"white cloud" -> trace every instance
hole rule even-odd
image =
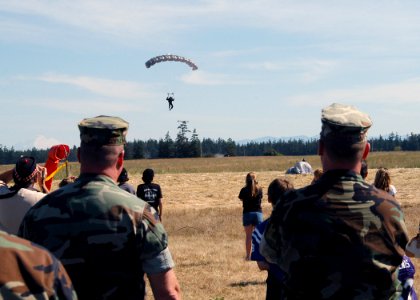
[[[296,78],[297,81],[308,83],[309,82],[314,82],[329,75],[332,72],[336,70],[340,63],[334,60],[308,59],[304,60],[300,59],[292,61],[289,59],[282,61],[267,61],[256,63],[250,63],[244,64],[245,67],[254,70],[259,70],[275,72],[279,71],[283,72],[287,72],[290,77]]]
[[[332,0],[319,2],[310,1],[272,0],[250,0],[246,1],[234,0],[180,1],[146,1],[121,0],[107,1],[94,0],[88,1],[79,0],[65,1],[43,1],[37,0],[15,1],[1,0],[0,5],[0,11],[21,15],[40,17],[59,24],[106,35],[123,37],[129,39],[143,37],[152,37],[158,33],[170,36],[180,30],[188,31],[219,27],[263,28],[277,31],[293,33],[317,33],[327,37],[334,36],[338,37],[346,33],[348,38],[352,36],[387,37],[401,37],[407,41],[415,37],[418,42],[418,32],[420,28],[420,20],[417,14],[420,4],[414,1],[409,2],[393,1],[369,2],[358,0],[337,2]],[[35,20],[22,21],[32,24]]]
[[[118,80],[114,80],[84,76],[72,76],[60,74],[46,74],[37,77],[34,79],[51,83],[61,83],[76,86],[102,96],[124,99],[140,99],[152,96],[152,94],[147,91],[145,86],[131,81]]]
[[[8,41],[8,42],[13,41],[21,40],[30,41],[35,41],[42,38],[43,36],[47,36],[51,33],[51,29],[41,26],[37,24],[31,24],[9,18],[2,17],[4,18],[0,18],[0,37]]]
[[[388,104],[396,105],[413,103],[420,104],[420,78],[413,78],[413,79],[397,83],[386,84],[348,89],[336,89],[313,93],[308,94],[304,94],[288,97],[287,100],[294,105],[301,106],[314,106],[319,107],[322,105],[329,104],[333,102],[354,103],[362,103],[379,104],[383,105]]]
[[[31,100],[31,102],[36,103],[37,107],[41,107],[54,110],[58,112],[73,113],[78,114],[81,112],[95,112],[95,114],[105,114],[112,115],[116,113],[131,112],[145,112],[150,110],[150,106],[152,106],[154,99],[150,99],[150,101],[146,106],[146,101],[131,101],[129,102],[118,99],[105,99],[89,98],[79,99],[81,98],[73,99],[56,99]]]
[[[60,144],[62,143],[58,140],[54,138],[49,138],[42,135],[38,135],[35,139],[32,146],[38,149],[45,149],[49,148],[54,145]]]
[[[248,56],[252,54],[261,53],[267,50],[267,49],[261,47],[261,48],[238,49],[234,49],[217,51],[212,52],[206,55],[213,57],[218,58],[227,58],[243,56]]]

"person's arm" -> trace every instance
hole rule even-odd
[[[170,269],[164,272],[155,274],[149,274],[148,276],[153,293],[155,299],[160,299],[164,300],[169,299],[181,299],[181,292],[179,284],[173,269]]]
[[[160,185],[157,185],[157,194],[156,196],[159,202],[158,203],[158,212],[160,220],[162,220],[163,210],[162,199],[163,201],[163,195],[162,190]]]
[[[257,265],[258,265],[260,271],[267,270],[271,269],[270,268],[269,264],[265,261],[257,261]]]
[[[158,204],[159,210],[159,216],[160,220],[162,220],[163,208],[162,202],[162,198],[160,198],[159,205]]]
[[[241,189],[239,194],[238,197],[240,200],[241,201],[243,201],[244,198],[243,189]]]
[[[0,174],[0,181],[2,181],[7,184],[11,181],[12,181],[13,177],[13,169],[9,169],[11,170],[8,170]]]

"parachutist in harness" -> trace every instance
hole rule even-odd
[[[173,104],[171,103],[175,100],[173,96],[175,94],[173,93],[168,93],[168,95],[166,99],[168,102],[169,106],[169,110],[172,110],[173,108]]]

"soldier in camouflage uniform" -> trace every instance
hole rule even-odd
[[[20,238],[9,234],[0,230],[0,299],[77,299],[76,293],[73,288],[71,281],[62,265],[50,252],[43,248],[26,240]]]
[[[367,132],[372,124],[370,117],[352,106],[333,104],[322,110],[322,127],[318,151],[320,156],[324,172],[320,179],[312,185],[287,193],[282,201],[275,207],[261,243],[260,250],[268,261],[278,264],[286,274],[285,285],[285,299],[398,299],[401,289],[398,279],[398,268],[402,261],[405,246],[408,239],[403,214],[399,205],[392,196],[365,182],[359,174],[362,159],[366,158],[370,148],[367,138]]]
[[[173,269],[174,265],[168,246],[167,234],[155,211],[150,205],[118,187],[116,181],[123,167],[125,137],[128,129],[128,123],[117,117],[101,116],[82,120],[79,124],[81,144],[77,154],[81,164],[80,175],[75,182],[67,185],[51,193],[31,209],[25,217],[19,230],[20,235],[46,247],[60,259],[71,277],[76,291],[80,299],[143,299],[145,294],[144,272],[147,274],[156,299],[180,299],[180,288]]]

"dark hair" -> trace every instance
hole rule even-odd
[[[377,171],[376,176],[375,174],[374,186],[379,189],[381,189],[387,192],[389,192],[389,188],[391,183],[391,180],[390,175],[387,168],[380,167]]]
[[[269,201],[274,205],[282,198],[286,191],[293,190],[294,190],[294,188],[293,184],[286,179],[275,178],[269,185],[267,194],[268,194]]]
[[[127,170],[124,168],[123,168],[117,180],[118,182],[122,183],[128,181],[129,179]]]
[[[153,181],[154,175],[154,170],[149,168],[148,168],[143,171],[143,175],[142,178],[145,183],[151,183]]]
[[[361,163],[361,167],[360,174],[364,180],[367,177],[368,173],[368,167],[367,162],[366,160],[362,160]]]

